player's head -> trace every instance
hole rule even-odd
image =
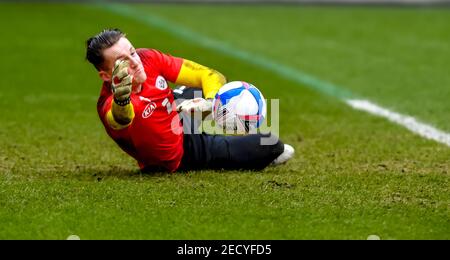
[[[135,49],[128,39],[124,36],[126,35],[118,29],[107,29],[88,39],[86,43],[87,50],[86,53],[86,59],[93,64],[99,73],[99,76],[105,81],[111,81],[113,68],[115,61],[119,59],[128,60],[130,64],[129,74],[133,76],[133,86],[137,86],[143,83],[146,79],[146,75],[141,61]]]

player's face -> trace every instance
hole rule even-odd
[[[128,70],[129,74],[133,76],[133,80],[132,84],[134,89],[138,86],[145,82],[147,77],[143,67],[143,65],[135,49],[126,37],[122,37],[119,41],[109,48],[103,51],[104,61],[103,67],[110,81],[112,75],[112,71],[114,67],[115,62],[120,59],[129,61],[130,66]]]

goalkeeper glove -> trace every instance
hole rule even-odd
[[[211,112],[212,110],[212,99],[195,98],[193,99],[189,99],[182,102],[177,106],[176,110],[180,112],[181,111],[190,113],[192,112],[196,113],[197,112]]]
[[[129,61],[117,60],[114,67],[112,74],[112,88],[114,95],[114,99],[115,103],[121,106],[124,106],[130,103],[130,97],[132,90],[132,76],[128,74]]]

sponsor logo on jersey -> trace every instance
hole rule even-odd
[[[143,111],[142,116],[143,118],[147,118],[150,117],[156,108],[156,103],[154,102],[150,102],[150,104],[149,102]]]
[[[161,90],[164,90],[168,88],[168,86],[167,81],[163,78],[165,77],[159,76],[156,79],[155,86],[157,86],[155,87]]]

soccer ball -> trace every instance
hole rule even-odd
[[[224,85],[220,88],[213,101],[213,118],[217,125],[228,131],[232,131],[240,133],[247,133],[252,130],[257,129],[263,122],[267,112],[266,102],[261,92],[252,84],[242,81],[233,81]]]

